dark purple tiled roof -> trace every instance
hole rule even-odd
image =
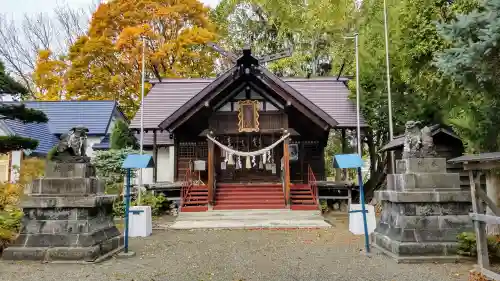
[[[157,144],[160,145],[173,145],[174,142],[172,138],[171,140],[169,132],[165,131],[161,132],[162,131],[158,131],[157,134]],[[153,143],[153,133],[150,131],[144,133],[144,145],[152,145]],[[135,136],[139,143],[140,139],[140,134],[136,132]]]
[[[164,82],[155,84],[144,99],[144,128],[158,128],[159,124],[188,101],[214,80],[212,79],[193,79],[192,81],[189,79],[171,79]],[[141,109],[139,109],[131,123],[130,128],[140,128],[140,115]]]
[[[300,78],[283,78],[284,81],[338,122],[337,127],[356,127],[356,110],[355,105],[349,98],[350,93],[343,81],[335,78],[314,78],[310,79]],[[203,89],[211,83],[215,79],[165,79],[160,83],[156,83],[145,98],[144,103],[144,127],[149,129],[158,128],[158,125]],[[130,128],[140,128],[140,109],[132,120]],[[361,117],[361,126],[367,126],[365,120]],[[144,144],[150,144],[148,140]]]

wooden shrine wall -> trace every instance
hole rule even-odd
[[[290,144],[297,144],[299,149],[299,159],[295,161],[290,161],[290,179],[292,183],[306,183],[308,178],[308,166],[310,165],[314,173],[317,180],[325,180],[324,148],[319,141],[299,141],[292,140]],[[208,143],[205,141],[198,141],[196,142],[180,142],[176,148],[177,181],[182,181],[189,166],[189,161],[202,160],[208,161]],[[216,148],[215,166],[217,171],[220,164],[220,150]],[[282,155],[280,148],[283,149],[281,144],[275,152],[276,163],[278,163]],[[207,176],[206,171],[200,174],[202,180],[206,182]],[[278,177],[280,173],[279,164],[277,173]],[[269,179],[271,182],[271,177]]]
[[[209,123],[210,128],[214,131],[215,134],[238,134],[238,112],[217,112],[210,118]],[[259,111],[259,124],[260,132],[264,133],[269,132],[276,131],[283,128],[288,128],[288,120],[286,114],[278,111],[264,112]]]
[[[324,148],[319,141],[291,141],[290,144],[298,144],[299,152],[299,159],[295,161],[290,161],[290,181],[293,183],[306,183],[308,178],[308,166],[310,165],[312,169],[317,180],[325,180],[325,171],[324,152]]]
[[[202,160],[207,161],[208,157],[208,143],[205,141],[199,141],[197,142],[180,142],[175,149],[176,153],[176,168],[177,166],[176,177],[178,181],[183,181],[187,170],[189,166],[189,161]],[[206,181],[207,177],[206,171],[200,173],[200,176],[203,181]]]

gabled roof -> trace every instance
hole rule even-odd
[[[500,152],[488,152],[490,153],[471,154],[462,156],[448,160],[448,162],[453,164],[458,163],[470,162],[474,163],[491,162],[495,162],[500,161]]]
[[[170,133],[167,131],[158,131],[157,134],[157,145],[172,145],[174,144],[174,140],[170,138]],[[151,130],[147,132],[144,132],[144,140],[143,145],[148,146],[153,145],[153,140],[154,136],[152,131]],[[140,133],[136,133],[135,136],[139,143],[140,139]]]
[[[12,134],[19,136],[33,139],[38,140],[38,147],[32,152],[38,154],[47,154],[50,149],[55,145],[56,145],[59,139],[54,135],[50,133],[49,127],[47,123],[24,123],[20,121],[16,120],[10,120],[6,119],[1,121],[5,124]]]
[[[89,130],[88,135],[106,135],[111,118],[117,107],[117,103],[115,101],[107,100],[105,101],[28,101],[24,102],[27,108],[37,109],[44,112],[49,119],[48,125],[52,134],[63,134],[73,127],[80,125],[87,127]]]
[[[430,126],[429,127],[429,128],[433,137],[437,135],[438,134],[445,134],[449,136],[458,140],[460,140],[460,139],[451,129],[441,125],[437,124]],[[381,152],[386,151],[394,150],[404,145],[404,139],[405,141],[404,135],[398,135],[400,136],[395,136],[394,139],[385,145],[380,149]]]
[[[355,105],[349,98],[350,93],[343,81],[332,77],[322,77],[313,79],[299,78],[283,78],[282,80],[319,108],[338,122],[336,128],[352,128],[356,127],[356,110]],[[155,83],[146,97],[144,101],[144,128],[149,129],[156,129],[162,121],[166,119],[211,83],[215,80],[214,79],[188,78],[180,79],[163,79],[161,83]],[[130,125],[131,128],[140,128],[140,109],[136,114]],[[366,127],[365,119],[361,118],[361,126]]]
[[[26,123],[16,120],[0,120],[6,126],[10,133],[24,137],[35,139],[40,142],[34,153],[46,154],[59,140],[57,136],[66,133],[72,128],[79,125],[86,126],[89,130],[89,135],[106,135],[111,120],[116,112],[125,118],[118,109],[116,101],[28,101],[23,103],[27,106],[25,107],[39,110],[45,113],[50,120],[46,123]],[[6,103],[19,103],[17,102],[3,102]]]

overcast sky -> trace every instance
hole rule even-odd
[[[99,2],[99,0],[0,0],[0,13],[5,14],[15,19],[21,19],[25,13],[29,14],[33,14],[41,12],[51,13],[54,7],[60,4],[68,3],[71,7],[87,9],[92,3]],[[220,0],[202,0],[200,1],[214,8]]]

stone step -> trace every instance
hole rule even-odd
[[[310,219],[323,220],[321,213],[316,209],[313,211],[293,211],[286,209],[278,209],[276,210],[217,210],[200,213],[180,213],[177,220],[226,220],[273,220],[308,220]]]
[[[250,205],[261,204],[284,204],[284,198],[271,198],[251,199],[246,198],[238,199],[231,198],[227,199],[217,199],[216,204],[216,205],[233,204],[240,204],[245,205],[252,204]]]
[[[328,228],[332,226],[323,220],[286,220],[272,219],[268,220],[264,219],[262,220],[217,220],[213,221],[209,220],[199,221],[177,221],[169,228],[176,229],[267,229],[277,229],[316,228]]]
[[[258,209],[285,209],[285,205],[283,204],[253,204],[249,205],[233,204],[226,204],[222,205],[217,205],[212,208],[215,210],[239,210]]]

